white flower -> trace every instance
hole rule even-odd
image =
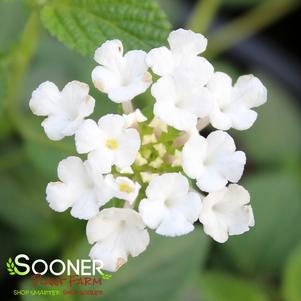
[[[209,114],[213,104],[212,96],[208,89],[198,84],[196,84],[187,78],[182,77],[180,81],[170,76],[165,76],[161,78],[153,85],[151,90],[152,94],[156,100],[154,107],[154,115],[158,118],[162,120],[167,124],[179,130],[189,130],[196,126],[198,118],[207,116]]]
[[[68,157],[60,162],[58,166],[58,176],[61,182],[52,182],[47,185],[46,192],[46,198],[49,203],[49,205],[54,211],[63,212],[72,206],[71,215],[80,219],[88,219],[96,215],[101,207],[111,199],[112,195],[110,188],[105,183],[102,174],[95,174],[87,161],[83,162],[79,157]]]
[[[236,147],[234,141],[230,135],[222,131],[215,131],[208,135],[206,139],[195,132],[186,143],[183,148],[182,154],[183,170],[190,178],[197,180],[197,186],[202,190],[208,192],[219,190],[225,186],[228,181],[236,183],[241,178],[246,160],[245,152],[239,151],[235,151]]]
[[[29,104],[33,114],[40,116],[47,116],[47,118],[41,123],[49,139],[54,140],[60,140],[64,137],[73,135],[86,117],[93,113],[95,101],[89,94],[89,86],[83,82],[73,81],[67,84],[61,92],[54,83],[48,81],[41,84],[32,94]]]
[[[257,107],[263,104],[267,101],[267,91],[266,89],[259,79],[251,75],[240,76],[233,88],[232,85],[232,81],[230,77],[224,73],[220,72],[216,72],[209,82],[207,86],[213,95],[214,97],[214,106],[209,117],[211,123],[216,129],[227,130],[232,127],[238,130],[245,130],[251,127],[257,118],[257,113],[251,109]]]
[[[128,260],[128,256],[136,257],[145,250],[149,243],[149,235],[139,214],[135,211],[131,209],[111,208],[104,209],[95,217],[88,221],[86,231],[89,243],[94,245],[91,250],[89,256],[93,259],[102,260],[104,270],[113,272],[119,269]]]
[[[113,192],[113,196],[120,199],[128,201],[131,204],[133,204],[137,197],[141,186],[139,183],[133,181],[126,177],[118,177],[114,178],[111,174],[106,176],[105,180],[109,187],[111,187],[111,188]]]
[[[100,118],[98,124],[92,120],[86,120],[76,133],[75,137],[76,147],[79,154],[88,153],[88,160],[95,170],[104,173],[110,173],[112,165],[116,165],[119,169],[127,168],[134,162],[140,147],[140,137],[138,131],[132,128],[126,129],[125,127],[125,121],[122,116],[115,114],[109,114]]]
[[[147,120],[146,115],[145,117],[139,109],[136,109],[135,111],[129,114],[123,114],[124,120],[125,118],[125,127],[128,128],[134,126],[139,123]]]
[[[252,209],[250,205],[246,205],[250,202],[250,196],[247,190],[246,190],[241,186],[236,184],[232,184],[219,191],[210,193],[203,199],[201,212],[199,220],[204,226],[205,233],[211,236],[215,240],[221,243],[227,241],[229,235],[239,235],[249,230],[255,223]]]
[[[168,75],[180,77],[184,74],[201,85],[205,85],[213,74],[213,67],[205,58],[196,56],[205,50],[207,45],[207,39],[199,33],[195,33],[190,30],[178,29],[170,33],[168,39],[170,49],[163,47],[152,49],[147,55],[146,62],[152,69],[154,73],[160,76],[164,76]]]
[[[127,52],[123,57],[123,47],[121,41],[117,40],[109,40],[102,44],[96,51],[94,57],[95,61],[101,65],[93,69],[92,78],[94,84],[97,89],[108,94],[108,97],[114,102],[119,103],[126,102],[133,99],[136,96],[146,91],[151,83],[151,75],[147,71],[148,67],[146,64],[146,52],[139,50],[134,50]]]
[[[139,211],[146,225],[152,229],[156,229],[156,233],[168,236],[177,236],[186,234],[192,231],[194,228],[193,224],[197,219],[199,215],[201,203],[200,195],[197,193],[189,190],[189,183],[187,178],[177,173],[167,173],[153,178],[146,190],[146,198],[141,201],[139,205]]]

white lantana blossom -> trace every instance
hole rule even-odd
[[[197,186],[203,191],[209,192],[218,190],[224,187],[228,181],[236,183],[241,178],[246,160],[245,152],[239,151],[235,151],[236,149],[234,141],[230,135],[222,131],[214,131],[205,138],[194,132],[188,141],[184,146],[182,154],[183,168],[186,174],[193,179],[197,180]]]
[[[189,189],[189,184],[187,178],[177,173],[168,173],[158,176],[152,179],[146,190],[146,199],[141,200],[139,207],[139,211],[146,225],[152,229],[156,229],[156,233],[167,236],[177,236],[189,233],[194,229],[193,223],[196,221],[199,215],[201,203],[201,199],[199,194]]]
[[[94,120],[86,120],[76,133],[75,138],[77,151],[81,154],[88,153],[88,160],[93,167],[98,171],[104,173],[110,173],[112,165],[116,165],[119,168],[125,168],[131,165],[134,161],[140,147],[140,137],[138,131],[132,128],[125,128],[125,120],[122,116],[115,114],[109,114],[99,119],[98,125]]]
[[[106,184],[112,189],[113,196],[120,199],[127,201],[131,204],[135,201],[138,195],[141,185],[138,183],[133,181],[126,177],[119,177],[115,178],[111,175],[107,175],[105,179]]]
[[[94,109],[95,101],[89,94],[89,86],[83,82],[73,81],[67,84],[61,92],[54,83],[48,81],[41,84],[32,94],[29,104],[31,110],[35,115],[42,116],[47,116],[47,118],[41,123],[49,139],[54,140],[60,140],[66,136],[72,136],[84,120],[84,118],[92,114]]]
[[[250,196],[247,190],[246,190],[241,186],[236,184],[232,184],[216,192],[209,193],[202,201],[202,208],[199,219],[202,224],[203,224],[205,233],[211,236],[215,240],[221,243],[228,241],[228,235],[239,235],[249,230],[255,223],[252,209],[250,205],[248,205],[250,201]]]
[[[190,30],[178,29],[170,33],[168,39],[170,49],[163,47],[152,49],[147,55],[147,63],[152,69],[154,73],[160,76],[174,76],[179,78],[188,77],[200,85],[206,85],[213,73],[213,66],[204,58],[197,55],[204,52],[207,46],[207,40],[202,34],[195,33]]]
[[[123,46],[120,40],[111,40],[104,43],[96,50],[94,58],[100,64],[92,72],[93,83],[98,90],[106,93],[111,101],[122,104],[123,114],[110,114],[100,117],[98,123],[91,119],[85,119],[93,112],[95,100],[89,95],[89,86],[75,81],[66,85],[61,93],[53,83],[45,82],[31,95],[30,106],[34,114],[47,117],[42,124],[48,137],[54,141],[75,134],[76,151],[86,158],[69,157],[58,164],[58,182],[50,182],[46,189],[46,199],[53,210],[61,212],[71,208],[71,215],[80,219],[87,219],[87,237],[91,247],[90,258],[101,260],[106,271],[116,271],[127,261],[129,256],[137,256],[147,248],[149,241],[148,227],[160,235],[173,237],[187,234],[195,229],[195,222],[200,221],[206,234],[219,242],[225,242],[230,235],[242,234],[254,226],[254,218],[249,193],[242,187],[236,184],[242,176],[246,162],[245,152],[237,151],[233,138],[224,131],[231,128],[242,130],[251,128],[258,114],[252,109],[266,102],[267,92],[260,80],[251,75],[241,76],[233,87],[231,78],[223,72],[214,72],[213,65],[199,55],[206,50],[207,38],[190,30],[179,29],[171,32],[168,38],[169,47],[153,48],[148,54],[140,50],[132,50],[123,55]],[[159,78],[151,88],[152,101],[143,109],[143,103],[132,104],[131,99],[149,89],[152,77],[148,71],[149,66]],[[210,123],[218,130],[211,131],[205,139],[200,131]]]
[[[232,80],[227,74],[220,72],[216,72],[210,80],[208,84],[208,88],[214,97],[214,106],[209,116],[211,124],[216,128],[222,130],[227,130],[232,127],[238,130],[245,130],[251,127],[254,123],[257,117],[257,113],[252,109],[265,103],[267,99],[267,91],[259,79],[251,75],[240,76],[233,88],[232,85]]]
[[[49,183],[46,189],[46,198],[49,203],[49,205],[54,211],[63,212],[72,206],[71,215],[80,219],[88,219],[94,216],[98,213],[100,207],[107,203],[112,198],[112,192],[110,186],[106,184],[102,175],[94,173],[92,168],[89,165],[87,161],[83,162],[79,157],[69,157],[61,161],[58,166],[58,172],[59,182],[53,182]]]
[[[94,244],[89,254],[92,259],[101,260],[104,264],[103,269],[114,272],[127,262],[129,256],[136,257],[145,250],[149,243],[149,235],[139,214],[134,209],[109,208],[107,209],[103,209],[99,214],[88,221],[86,231],[88,240],[90,244]]]
[[[152,87],[152,94],[156,100],[154,107],[154,112],[155,116],[162,120],[167,124],[179,130],[189,130],[196,126],[198,118],[207,116],[212,108],[213,103],[211,95],[208,89],[196,84],[187,78],[182,77],[181,81],[170,76],[164,76],[157,81]]]
[[[127,52],[123,57],[123,46],[121,40],[112,40],[104,43],[95,51],[94,60],[102,66],[96,66],[92,73],[92,79],[94,84],[97,89],[108,94],[108,97],[114,102],[119,103],[126,102],[133,99],[136,96],[146,91],[151,83],[151,75],[147,71],[148,67],[146,64],[146,52],[139,50],[134,50]]]

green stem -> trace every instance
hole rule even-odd
[[[212,58],[217,56],[226,50],[229,49],[241,41],[253,35],[259,31],[280,19],[291,12],[300,5],[300,0],[288,0],[286,1],[265,1],[248,12],[244,15],[230,22],[209,36],[209,43],[206,57]]]
[[[191,16],[187,23],[186,27],[196,32],[206,33],[207,32],[209,27],[217,12],[221,2],[221,0],[199,0],[195,7]]]
[[[15,129],[19,130],[25,125],[23,124],[18,101],[19,95],[28,66],[36,49],[39,32],[40,24],[39,15],[38,11],[33,11],[28,20],[22,35],[20,41],[14,54],[14,63],[12,69],[12,79],[9,84],[7,93],[6,102],[6,108],[8,116],[12,122]]]

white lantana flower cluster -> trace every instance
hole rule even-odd
[[[61,92],[52,82],[42,83],[33,93],[29,106],[34,114],[47,117],[42,123],[46,135],[53,140],[60,140],[64,137],[74,135],[77,153],[85,157],[84,162],[81,157],[71,156],[61,161],[58,166],[58,182],[49,183],[46,190],[46,197],[50,207],[56,211],[61,212],[71,208],[71,215],[76,218],[88,220],[86,234],[91,245],[90,258],[102,260],[104,270],[115,271],[128,261],[128,256],[137,256],[147,248],[150,239],[147,228],[153,229],[158,235],[171,236],[184,235],[194,230],[194,225],[198,220],[207,234],[220,243],[227,241],[229,235],[242,234],[255,225],[249,193],[237,183],[241,178],[247,159],[243,151],[237,150],[233,138],[224,131],[229,129],[246,130],[256,121],[257,113],[252,109],[266,103],[268,93],[260,80],[252,75],[241,76],[233,87],[231,78],[224,73],[215,71],[212,65],[199,54],[206,50],[207,38],[189,30],[179,29],[170,33],[168,40],[169,46],[152,49],[149,53],[139,50],[133,50],[124,54],[122,42],[118,40],[107,41],[96,50],[94,58],[99,65],[92,71],[92,78],[95,88],[107,94],[111,101],[121,104],[126,114],[109,114],[102,117],[96,122],[88,117],[94,110],[95,101],[89,94],[89,85],[75,81],[68,83]],[[144,115],[139,109],[132,110],[132,99],[150,88],[155,101],[152,112]],[[206,137],[199,133],[209,123],[215,129]],[[152,84],[151,70],[157,80]]]

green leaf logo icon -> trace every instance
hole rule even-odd
[[[15,270],[15,266],[14,262],[10,257],[6,263],[7,271],[8,271],[10,275],[14,275],[16,274]]]
[[[103,273],[101,276],[102,279],[107,280],[111,278],[113,276],[111,274]]]

